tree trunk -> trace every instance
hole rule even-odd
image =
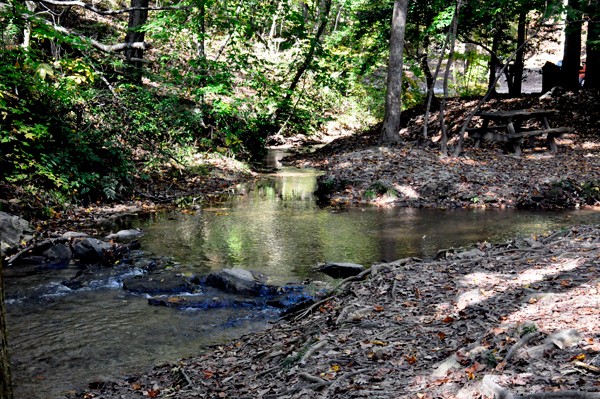
[[[125,39],[125,43],[129,43],[144,42],[145,32],[139,29],[147,22],[148,14],[148,10],[135,10],[130,12],[129,16],[128,29]],[[142,67],[143,63],[137,60],[143,59],[143,49],[131,48],[127,48],[124,52],[128,65],[127,72],[132,76],[135,81],[141,81]],[[149,7],[149,0],[131,0],[130,7]]]
[[[509,94],[512,96],[520,96],[522,91],[522,86],[524,66],[524,47],[516,55],[512,76],[512,83],[509,87]],[[524,43],[525,39],[525,28],[527,12],[521,12],[519,15],[518,28],[517,47],[519,47]]]
[[[6,311],[4,298],[3,267],[2,268],[3,257],[0,252],[0,399],[13,399],[13,395],[11,381],[11,375],[10,360],[8,350],[8,338],[6,318]]]
[[[579,20],[580,16],[570,14],[567,18],[567,24],[565,28],[565,33],[564,52],[561,69],[561,76],[562,86],[565,90],[572,91],[576,91],[580,89],[579,79],[579,75],[581,51],[581,34],[582,28],[580,22],[574,22],[575,20]],[[574,6],[575,0],[569,0],[569,6]]]
[[[342,8],[342,4],[339,4],[338,7],[335,20],[334,26],[332,32],[335,32],[337,29],[341,16]]]
[[[385,107],[385,116],[380,138],[381,143],[401,142],[399,134],[401,113],[402,80],[403,58],[407,11],[407,0],[394,0],[392,21],[390,39],[390,54],[387,75],[387,89]]]
[[[491,90],[490,95],[493,96],[497,95],[496,89],[493,86],[496,79],[496,70],[500,63],[497,57],[498,52],[499,48],[499,44],[501,33],[501,23],[498,21],[496,24],[496,28],[494,33],[492,47],[492,52],[489,67],[489,74],[488,91]]]
[[[442,136],[441,139],[441,152],[445,157],[447,154],[447,146],[448,136],[447,127],[444,120],[444,113],[448,95],[448,80],[450,71],[452,66],[457,32],[459,12],[462,5],[461,0],[459,0],[457,4],[452,22],[451,29],[452,35],[448,58],[443,82],[444,96],[440,106],[440,127]]]
[[[434,79],[430,68],[429,67],[429,52],[430,40],[428,35],[424,38],[423,43],[424,53],[420,57],[421,70],[422,69],[426,79],[426,83],[428,88],[433,87]]]
[[[434,94],[435,81],[436,81],[440,71],[442,62],[445,54],[446,48],[449,42],[452,35],[452,26],[448,31],[445,41],[442,47],[442,49],[436,68],[435,72],[432,78],[432,83],[428,90],[428,98],[426,108],[424,121],[423,136],[424,140],[428,138],[428,125],[430,108],[432,103],[432,99],[435,97]],[[453,15],[453,19],[457,16]]]
[[[599,2],[597,1],[592,2],[591,6],[595,12],[595,14],[591,15],[588,24],[587,48],[586,71],[584,88],[589,89],[600,89],[600,75],[598,72],[600,69],[600,45],[598,44],[600,41],[600,17]]]
[[[304,24],[305,26],[308,25],[309,10],[308,6],[305,1],[300,0],[300,6],[302,11]]]
[[[23,32],[23,39],[22,46],[25,50],[29,50],[31,41],[32,25],[31,21],[25,20],[25,26]],[[34,14],[36,9],[36,4],[31,1],[25,1],[26,7],[29,13]]]
[[[326,27],[331,7],[332,0],[325,0],[322,9],[319,25],[317,31],[303,62],[297,71],[289,87],[285,98],[283,102],[283,107],[288,107],[291,97],[301,78],[304,73],[310,66],[317,48],[320,44],[321,37]]]

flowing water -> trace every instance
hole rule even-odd
[[[374,262],[412,256],[426,257],[434,255],[437,249],[484,241],[501,241],[514,236],[526,236],[578,223],[600,223],[600,213],[591,211],[558,212],[503,210],[452,210],[358,207],[343,209],[320,208],[311,193],[315,190],[317,170],[284,167],[276,173],[239,187],[225,200],[211,203],[190,212],[177,211],[126,218],[118,228],[141,227],[148,233],[140,239],[142,247],[137,257],[172,257],[176,268],[199,276],[221,269],[234,267],[262,271],[270,276],[270,284],[285,284],[312,279],[316,288],[333,281],[313,270],[319,262],[353,262],[368,265]],[[6,269],[6,277],[11,351],[17,399],[49,398],[85,387],[94,380],[117,379],[162,363],[197,354],[207,345],[220,343],[265,327],[278,315],[274,309],[250,310],[231,309],[187,310],[148,306],[146,295],[133,295],[123,290],[120,282],[127,275],[140,272],[123,267],[98,273],[89,288],[72,291],[59,283],[77,273],[75,265],[62,269],[40,270],[36,267]],[[269,158],[276,165],[283,151],[272,151]]]

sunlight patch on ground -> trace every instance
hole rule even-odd
[[[458,287],[459,291],[451,304],[445,303],[437,306],[437,310],[441,312],[446,312],[455,313],[469,306],[486,301],[493,295],[500,295],[508,289],[522,288],[523,287],[529,288],[530,285],[544,280],[552,279],[551,276],[570,271],[579,267],[584,263],[584,260],[578,258],[574,259],[569,258],[564,260],[556,260],[545,267],[538,265],[522,270],[517,274],[503,274],[483,272],[476,272],[466,275],[458,281]],[[501,288],[496,288],[496,286],[504,286]]]
[[[578,148],[592,150],[596,150],[600,149],[600,143],[590,142],[587,141],[574,146],[576,147],[574,148]]]
[[[418,199],[419,195],[415,189],[410,186],[406,185],[402,185],[394,184],[394,189],[400,194],[406,198],[414,199]]]

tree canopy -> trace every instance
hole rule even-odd
[[[589,21],[588,65],[597,64],[597,2],[570,1],[566,10],[560,2],[528,1],[524,2],[465,0],[457,17],[456,46],[452,52],[452,63],[444,44],[458,3],[444,0],[407,1],[404,32],[391,38],[394,1],[335,0],[303,1],[277,0],[224,1],[212,0],[179,0],[156,3],[148,0],[131,0],[127,6],[111,0],[93,3],[77,0],[29,0],[0,3],[0,170],[3,178],[36,194],[40,188],[49,189],[56,201],[93,200],[125,195],[128,180],[146,178],[162,164],[183,168],[193,152],[212,152],[252,160],[260,159],[268,141],[287,136],[316,134],[326,126],[365,128],[384,119],[387,86],[399,83],[403,109],[424,101],[433,83],[435,63],[452,65],[449,83],[452,95],[484,94],[516,48],[524,43],[541,22],[545,33],[527,42],[511,67],[504,70],[514,95],[519,95],[524,57],[551,36],[552,26],[564,17],[569,21]],[[386,82],[387,62],[393,59],[391,49],[402,38],[401,71]],[[400,101],[389,104],[387,112],[400,112]],[[597,87],[594,76],[585,85]],[[392,132],[389,141],[395,141],[397,135]]]

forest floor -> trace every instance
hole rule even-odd
[[[469,248],[442,250],[432,259],[407,258],[390,263],[377,264],[357,276],[343,280],[321,300],[282,319],[268,330],[249,334],[235,341],[207,350],[199,356],[157,366],[142,374],[111,382],[95,381],[87,392],[67,396],[101,399],[147,397],[170,398],[386,398],[508,398],[516,394],[529,399],[556,398],[600,398],[600,326],[599,261],[600,227],[576,226],[551,233],[499,243],[479,243]]]
[[[524,148],[523,156],[516,156],[504,148],[504,143],[484,142],[481,149],[473,149],[474,140],[466,139],[461,156],[456,158],[442,156],[435,135],[433,141],[421,141],[424,117],[424,107],[415,108],[403,113],[402,145],[377,146],[380,126],[353,136],[343,137],[310,154],[300,154],[287,158],[287,163],[301,167],[316,167],[325,170],[325,175],[320,178],[322,190],[327,191],[332,202],[336,204],[371,203],[419,207],[493,207],[556,208],[600,205],[599,185],[600,179],[600,136],[600,97],[597,92],[583,91],[544,99],[534,95],[516,99],[493,99],[482,110],[492,111],[518,109],[551,109],[557,111],[557,117],[550,124],[555,127],[572,127],[575,131],[557,140],[559,151],[553,154],[546,147],[545,139],[539,137],[534,148]],[[447,122],[451,128],[459,130],[466,117],[466,112],[476,105],[477,100],[456,99],[449,102],[447,109]],[[440,128],[436,112],[431,121],[430,132]],[[524,121],[534,127],[536,121]],[[456,137],[448,144],[455,145]]]

